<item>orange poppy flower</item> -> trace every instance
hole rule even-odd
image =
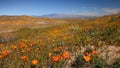
[[[4,57],[8,56],[8,52],[7,51],[3,51],[2,54]]]
[[[15,51],[17,48],[17,46],[12,46],[12,47]]]
[[[23,48],[28,47],[25,43],[21,42],[20,44],[20,48]]]
[[[20,43],[20,48],[24,48],[25,46],[21,44]]]
[[[54,52],[58,52],[59,50],[60,49],[56,48],[55,47]]]
[[[62,49],[64,48],[61,46],[59,46],[60,51]]]
[[[84,29],[82,28],[78,28],[82,31]]]
[[[26,51],[22,49],[21,52],[23,53],[27,52]]]
[[[69,52],[63,52],[62,57],[62,58],[66,59],[70,59],[70,55]]]
[[[30,51],[32,49],[28,48],[27,47],[27,51]]]
[[[84,60],[87,62],[91,60],[91,57],[89,56],[83,56]]]
[[[88,52],[84,52],[84,55],[87,56],[90,54]]]
[[[21,56],[22,60],[27,61],[28,59],[28,57],[26,56],[22,56],[22,58]]]
[[[58,33],[58,30],[56,29],[55,28],[54,33]]]
[[[53,56],[52,59],[53,62],[58,62],[60,59],[60,55],[56,55],[58,56]]]
[[[33,65],[39,64],[38,63],[38,59],[37,61],[36,59],[31,62]]]
[[[30,45],[29,43],[29,46],[33,46],[32,42]]]
[[[0,57],[1,60],[3,58],[1,54]]]
[[[91,54],[94,55],[99,53],[96,51],[92,51]]]
[[[52,55],[49,51],[48,56],[48,57],[52,57],[50,56]]]

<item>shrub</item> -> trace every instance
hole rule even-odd
[[[95,56],[92,58],[91,65],[93,65],[93,68],[105,68],[106,66],[106,62],[104,60],[97,56]]]
[[[85,63],[84,58],[83,60],[83,55],[79,54],[81,55],[79,55],[74,59],[77,59],[73,62],[72,66],[76,68],[83,68],[83,66]]]
[[[0,43],[3,43],[10,42],[16,39],[17,37],[15,34],[11,33],[4,33],[6,34],[1,34],[0,37]]]
[[[108,66],[111,68],[120,68],[120,58],[116,59],[116,61],[110,65]]]

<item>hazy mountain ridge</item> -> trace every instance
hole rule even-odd
[[[43,15],[39,17],[53,18],[86,18],[84,19],[89,18],[96,18],[100,16],[95,16],[87,15],[83,15],[71,14],[49,14],[47,15]]]

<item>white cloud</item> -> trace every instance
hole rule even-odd
[[[120,13],[120,8],[102,8],[102,11],[106,14],[115,14]]]

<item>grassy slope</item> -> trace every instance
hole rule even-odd
[[[2,39],[5,41],[0,40],[1,43],[0,48],[1,53],[0,56],[2,56],[1,60],[0,61],[1,62],[0,65],[2,67],[11,67],[9,68],[16,67],[21,68],[22,66],[26,68],[32,68],[37,67],[41,68],[46,67],[58,68],[65,65],[66,64],[66,60],[60,60],[60,61],[56,63],[52,62],[51,58],[54,56],[60,55],[64,52],[69,52],[70,54],[70,55],[74,53],[83,53],[79,50],[83,50],[81,48],[81,46],[85,48],[89,46],[94,46],[97,50],[99,47],[112,45],[117,46],[119,47],[120,41],[120,15],[118,14],[116,15],[114,15],[102,17],[97,19],[87,20],[76,21],[76,20],[71,23],[58,25],[54,25],[49,27],[32,29],[30,28],[24,28],[14,32],[10,33],[1,34],[0,39],[4,38]],[[37,59],[39,63],[36,65],[35,66],[31,64],[31,63],[33,59]],[[3,57],[2,53],[3,51],[6,51],[10,54],[6,57]],[[23,56],[27,56],[27,61],[24,61],[20,58]],[[51,56],[49,57],[48,58],[48,53],[51,53]],[[58,49],[57,53],[55,50],[55,49]],[[60,46],[63,49],[59,49]],[[16,46],[16,48],[13,47]]]

